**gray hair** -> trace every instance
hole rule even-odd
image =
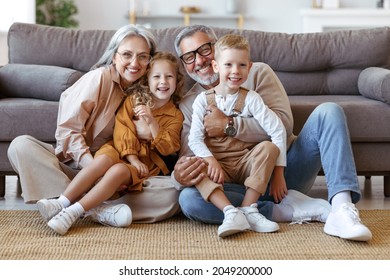
[[[217,41],[217,37],[213,29],[207,26],[203,25],[193,25],[185,28],[181,30],[179,34],[176,36],[175,43],[175,49],[178,56],[180,57],[182,54],[179,46],[181,42],[184,38],[190,37],[196,33],[198,32],[202,32],[206,34],[212,41]]]
[[[145,39],[150,49],[150,55],[153,56],[156,50],[156,41],[154,36],[150,30],[143,26],[130,24],[124,26],[117,30],[111,39],[105,51],[98,61],[95,65],[91,67],[91,70],[98,68],[102,66],[112,64],[113,58],[123,40],[128,37],[132,36],[136,36]]]

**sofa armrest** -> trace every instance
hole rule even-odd
[[[360,94],[368,98],[377,100],[386,103],[390,105],[390,70],[388,69],[377,67],[370,67],[363,70],[360,74],[358,80],[358,87]]]
[[[2,98],[7,97],[32,98],[40,99],[50,101],[58,101],[62,92],[78,80],[83,74],[82,72],[75,70],[56,66],[40,65],[14,64],[8,64],[0,68],[0,93]]]

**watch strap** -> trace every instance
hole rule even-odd
[[[228,116],[228,126],[234,126],[234,121],[233,116]]]

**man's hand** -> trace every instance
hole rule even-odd
[[[224,137],[225,135],[224,130],[226,127],[229,121],[227,116],[220,110],[214,105],[210,105],[206,107],[207,113],[204,118],[204,125],[207,136],[212,137]]]
[[[203,179],[205,175],[201,172],[207,165],[205,161],[201,158],[195,157],[186,157],[184,156],[179,159],[175,165],[174,170],[174,176],[177,182],[184,186],[192,186],[198,183]]]

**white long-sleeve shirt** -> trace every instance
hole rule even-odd
[[[260,95],[250,89],[246,97],[244,106],[239,116],[246,118],[254,118],[269,136],[271,141],[279,148],[280,152],[279,156],[276,162],[276,166],[286,166],[286,160],[287,144],[286,131],[282,122],[274,112],[265,105]],[[196,97],[192,107],[193,107],[192,121],[188,139],[190,148],[196,156],[203,157],[213,156],[204,141],[205,137],[205,129],[203,123],[203,118],[206,113],[207,99],[205,91],[204,91]],[[216,106],[228,116],[232,115],[234,107],[238,97],[239,93],[225,95],[215,94]]]

